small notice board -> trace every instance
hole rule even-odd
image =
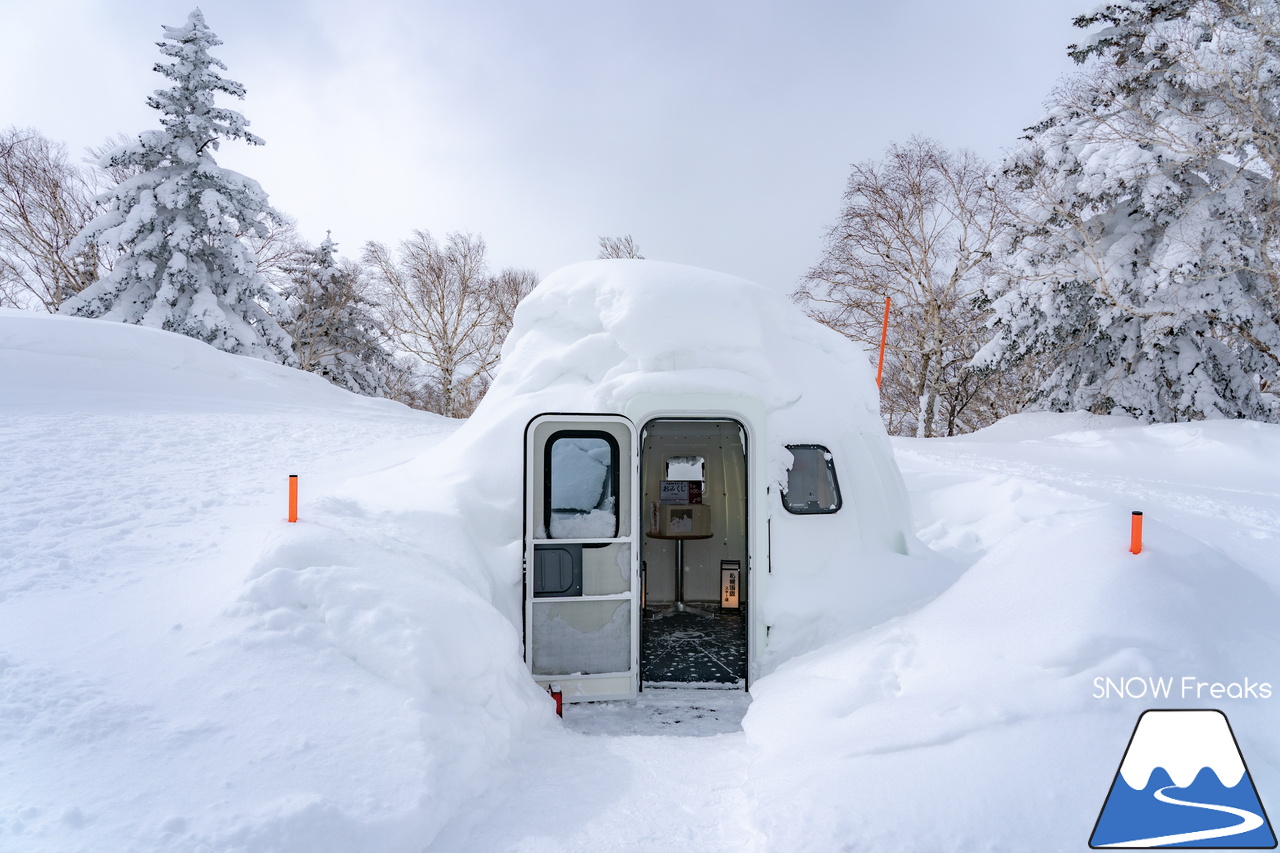
[[[738,609],[740,605],[740,560],[721,560],[721,587],[722,591],[721,604],[722,609]]]
[[[663,480],[660,484],[660,492],[659,499],[661,504],[702,504],[702,481],[685,481]]]

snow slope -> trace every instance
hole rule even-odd
[[[1158,426],[1078,415],[1019,415],[969,438],[894,441],[922,538],[957,580],[914,611],[782,662],[756,685],[738,731],[741,704],[693,715],[650,693],[636,710],[571,707],[561,724],[520,664],[518,631],[493,603],[502,597],[448,484],[431,472],[466,468],[432,458],[453,422],[347,394],[309,375],[225,354],[168,333],[92,321],[0,311],[0,808],[0,851],[143,851],[800,850],[1083,850],[1139,712],[1149,707],[1220,707],[1229,717],[1263,802],[1280,811],[1280,698],[1095,698],[1095,678],[1143,676],[1279,683],[1280,428],[1237,421]],[[302,521],[284,523],[286,475],[302,477]],[[1146,550],[1127,553],[1130,509],[1146,511]]]
[[[1097,698],[1097,678],[1158,677],[1229,683],[1249,678],[1280,685],[1280,578],[1275,559],[1280,517],[1280,428],[1248,422],[1139,427],[1130,421],[1074,415],[1022,415],[973,436],[947,440],[895,440],[925,540],[968,566],[953,587],[916,612],[796,660],[760,685],[745,724],[748,739],[757,743],[756,818],[777,849],[819,849],[832,838],[858,839],[851,849],[1083,849],[1139,712],[1149,707],[1222,707],[1232,720],[1261,785],[1280,796],[1280,740],[1275,733],[1276,700],[1183,697]],[[1145,511],[1145,546],[1141,555],[1128,554],[1130,510]],[[782,805],[783,794],[816,804],[797,822]],[[812,757],[797,775],[795,754]]]
[[[415,459],[454,429],[453,422],[341,391],[318,377],[221,352],[176,334],[106,322],[3,312],[0,324],[0,754],[0,850],[417,850],[476,784],[474,765],[485,768],[541,695],[526,683],[516,655],[518,635],[466,582],[456,565],[467,550],[450,541],[450,524],[418,517],[410,524],[319,497],[351,476]],[[302,522],[284,524],[287,474],[301,476]],[[444,680],[471,685],[481,699],[438,690]]]

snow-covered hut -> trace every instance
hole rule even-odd
[[[879,416],[877,394],[867,353],[840,335],[812,321],[780,294],[748,281],[700,269],[645,260],[605,260],[570,266],[551,275],[518,307],[497,380],[450,450],[488,482],[463,486],[458,496],[480,539],[494,544],[489,567],[514,600],[519,571],[519,612],[526,659],[538,684],[559,683],[567,701],[634,697],[645,682],[722,682],[746,688],[771,660],[878,621],[921,590],[904,488]],[[471,501],[464,493],[471,487],[488,494]],[[524,507],[517,549],[515,515]],[[524,484],[515,486],[516,455]],[[519,490],[505,501],[493,492]]]

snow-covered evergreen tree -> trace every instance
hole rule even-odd
[[[121,252],[110,273],[64,304],[61,312],[158,327],[199,339],[225,351],[293,365],[292,341],[272,315],[284,309],[277,296],[256,271],[256,260],[243,236],[266,233],[268,220],[276,216],[258,182],[218,166],[212,156],[223,139],[240,139],[252,145],[262,145],[240,113],[214,105],[217,93],[243,98],[243,86],[218,74],[226,65],[209,54],[209,49],[222,43],[209,28],[197,8],[182,27],[165,27],[160,50],[170,61],[157,63],[155,69],[175,84],[148,97],[148,105],[162,112],[161,129],[143,132],[135,143],[116,148],[103,160],[103,168],[140,170],[101,197],[108,209],[87,225],[77,241]]]
[[[1280,226],[1280,4],[1242,0],[1131,0],[1104,6],[1074,23],[1097,31],[1071,54],[1087,71],[1058,88],[1046,117],[1003,166],[1019,187],[1018,215],[1005,249],[1009,275],[1004,291],[995,293],[995,337],[975,358],[977,366],[996,367],[1031,358],[1047,363],[1037,403],[1044,408],[1126,413],[1153,422],[1228,416],[1280,421],[1280,277],[1277,272]]]
[[[374,313],[374,306],[366,296],[359,267],[353,264],[340,264],[335,255],[337,246],[327,237],[316,249],[302,248],[296,254],[296,261],[285,266],[289,281],[284,287],[282,295],[288,308],[288,317],[283,324],[294,343],[294,350],[299,368],[320,374],[341,387],[368,396],[385,396],[387,392],[387,372],[393,363],[392,354],[383,346],[384,332]]]

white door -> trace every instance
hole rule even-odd
[[[635,698],[639,684],[639,550],[637,546],[638,448],[634,426],[622,416],[549,414],[536,417],[526,429],[524,551],[524,625],[525,659],[539,685],[559,684],[566,702]]]

